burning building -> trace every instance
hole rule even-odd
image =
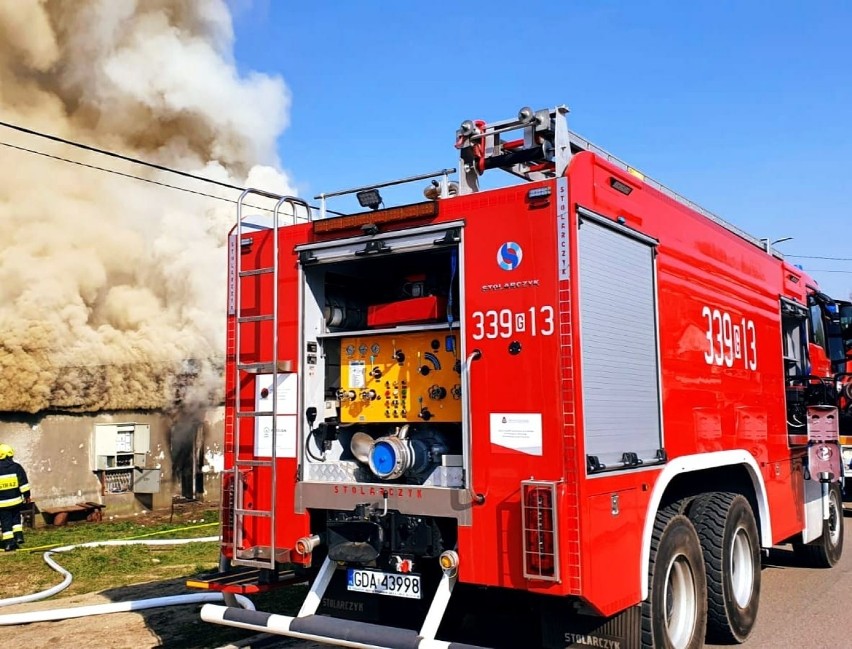
[[[0,4],[0,337],[0,440],[15,446],[17,458],[26,465],[40,506],[93,500],[125,510],[166,504],[176,494],[195,496],[205,491],[205,478],[216,480],[221,449],[224,330],[225,243],[232,220],[231,192],[22,131],[17,126],[236,185],[253,185],[293,194],[276,152],[276,138],[287,125],[289,93],[282,79],[261,74],[239,75],[232,58],[232,19],[223,0],[84,0],[72,3],[51,0]],[[155,484],[144,497],[133,490],[142,469]],[[147,448],[129,446],[127,432]]]

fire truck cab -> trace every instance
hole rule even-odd
[[[804,273],[759,240],[685,199],[568,129],[566,107],[495,121],[466,120],[455,134],[460,168],[318,196],[318,211],[301,200],[249,189],[243,194],[229,248],[226,456],[222,515],[223,573],[200,584],[232,595],[306,581],[311,587],[299,612],[271,613],[207,604],[201,613],[206,621],[352,647],[700,647],[707,639],[744,642],[758,617],[761,549],[789,541],[808,563],[830,567],[841,557],[843,533],[837,375],[845,358],[838,306]],[[387,186],[426,181],[425,202],[385,207],[380,194]],[[272,216],[262,228],[249,227],[245,206],[250,199],[272,200]],[[480,190],[480,177],[489,170],[506,170],[519,182],[506,187]],[[355,194],[364,209],[349,215],[330,211],[332,200]],[[233,579],[234,572],[256,571],[257,580]]]

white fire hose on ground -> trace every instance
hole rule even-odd
[[[197,594],[176,595],[122,602],[57,609],[51,609],[22,613],[0,615],[0,626],[5,626],[66,619],[118,612],[129,612],[174,605],[204,603],[224,600],[223,593],[201,593]],[[64,579],[60,584],[34,594],[4,599],[0,599],[0,607],[42,600],[60,592],[69,586],[73,580],[72,574],[54,561],[51,555],[55,553],[66,552],[82,547],[93,547],[143,544],[148,545],[176,545],[201,542],[218,542],[219,536],[197,538],[166,540],[117,540],[85,543],[55,548],[44,553],[44,561],[55,571],[63,575]],[[254,610],[254,606],[249,599],[241,595],[236,595],[237,602],[245,609]]]

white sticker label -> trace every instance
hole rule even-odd
[[[490,439],[492,444],[527,454],[541,456],[543,452],[542,445],[542,418],[540,413],[490,413]]]
[[[296,441],[297,415],[279,415],[274,418],[276,431],[275,438],[275,457],[283,457],[292,458],[296,457]],[[272,453],[272,425],[273,417],[269,416],[257,417],[255,441],[255,457],[270,457]]]
[[[273,374],[259,374],[256,378],[256,411],[263,412],[273,412],[273,401],[275,401],[275,413],[280,414],[297,414],[297,395],[298,383],[297,374],[293,373],[277,374],[277,388],[273,394]]]
[[[366,376],[365,361],[357,360],[349,360],[349,381],[348,386],[354,389],[366,387]]]
[[[294,373],[278,374],[273,388],[274,374],[259,374],[256,378],[255,412],[275,412],[275,457],[296,457],[297,407],[298,375]],[[273,415],[255,417],[255,457],[270,457],[272,453],[272,441]]]

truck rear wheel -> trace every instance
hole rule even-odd
[[[794,550],[797,557],[809,566],[820,568],[831,568],[840,560],[843,548],[844,532],[844,519],[841,492],[839,484],[835,483],[829,487],[829,518],[823,521],[823,530],[820,538],[807,544],[801,543],[794,544]]]
[[[689,514],[701,542],[707,577],[707,640],[719,643],[742,643],[749,635],[754,625],[758,611],[761,575],[760,549],[757,526],[750,504],[744,496],[732,493],[710,493],[699,497],[694,502]]]
[[[642,604],[642,649],[697,649],[703,646],[706,624],[706,580],[704,562],[698,536],[693,525],[687,517],[678,513],[675,507],[660,510],[655,521],[649,563],[649,596]]]

